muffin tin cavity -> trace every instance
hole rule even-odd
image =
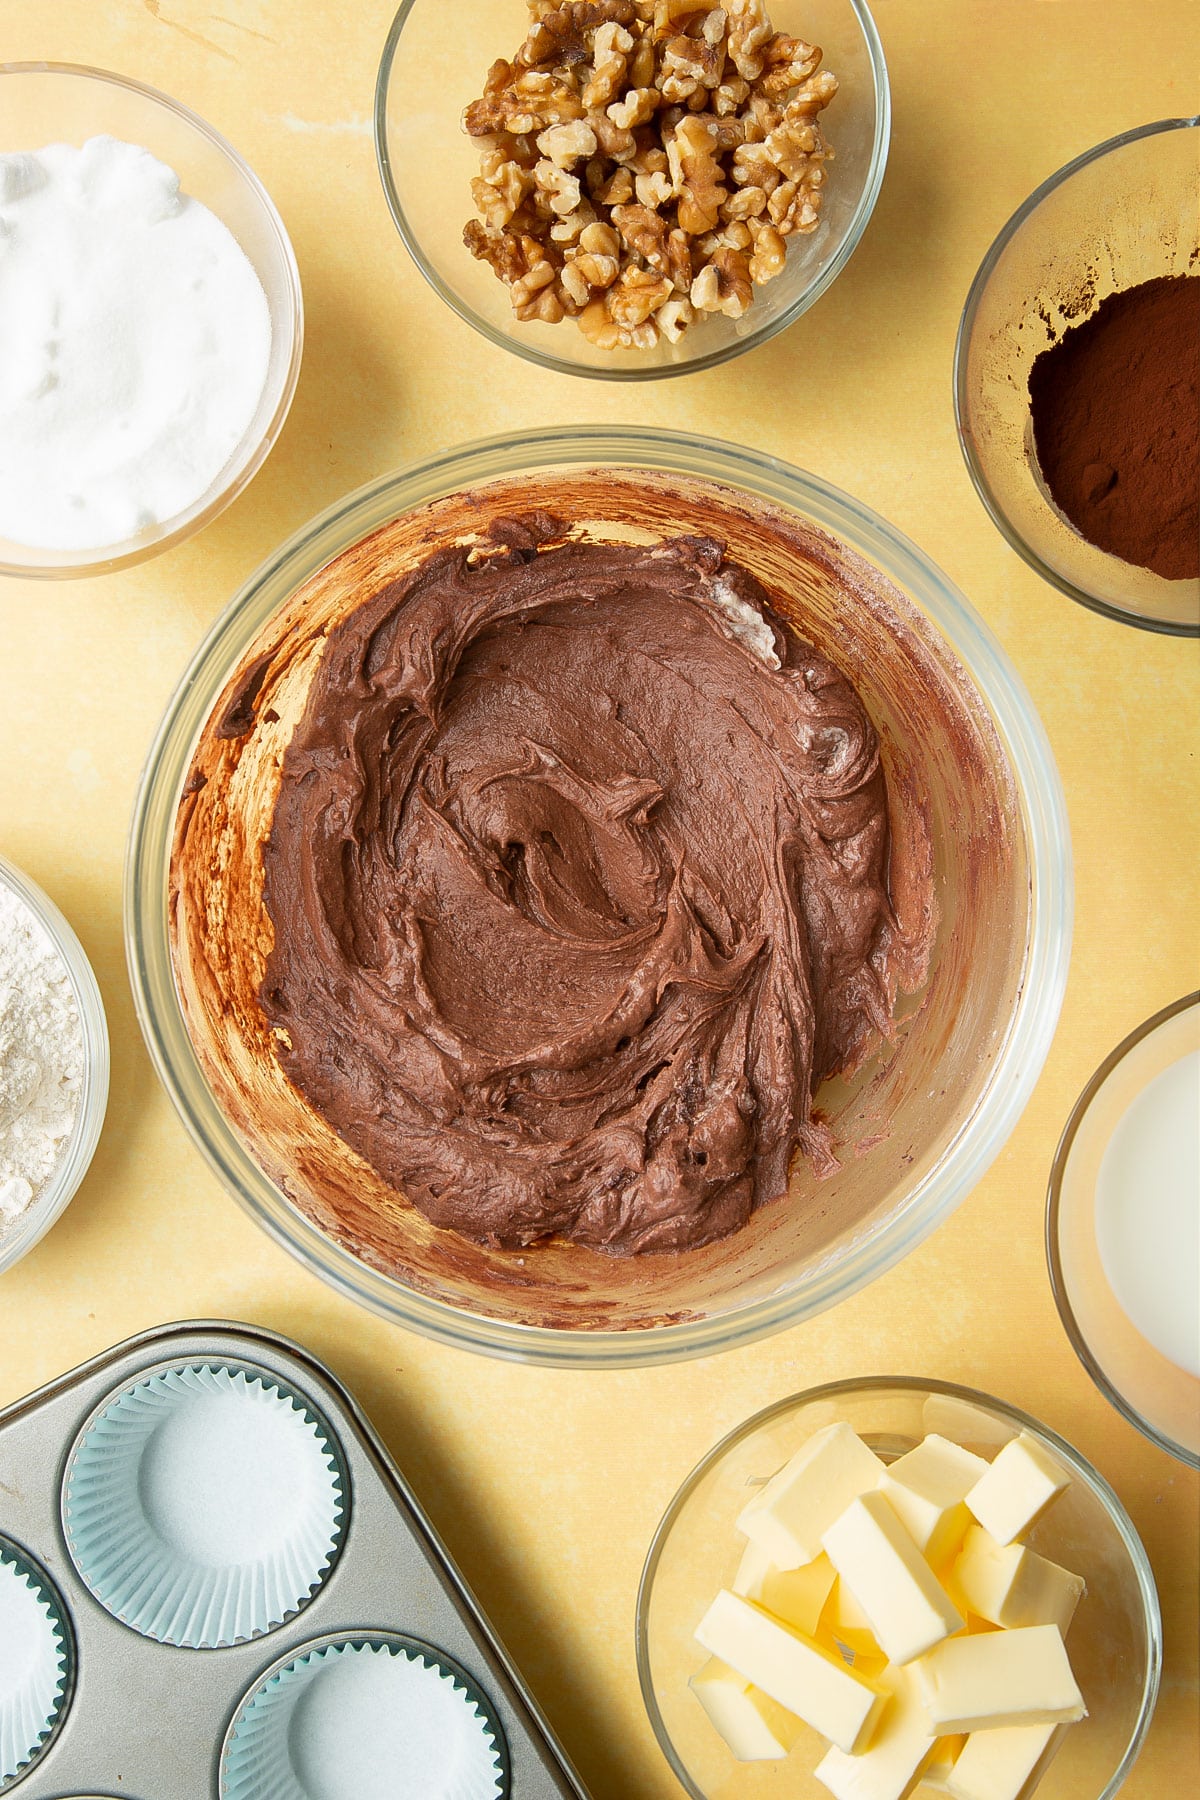
[[[64,1531],[75,1568],[105,1610],[137,1632],[164,1644],[197,1649],[219,1648],[263,1635],[301,1611],[327,1579],[343,1542],[348,1521],[350,1484],[333,1435],[308,1403],[253,1366],[206,1362],[162,1369],[110,1398],[85,1426],[69,1459],[62,1501]]]
[[[0,1792],[42,1752],[66,1710],[69,1700],[72,1661],[71,1640],[62,1604],[48,1577],[15,1545],[0,1537]]]
[[[459,1666],[424,1644],[395,1634],[369,1634],[324,1639],[271,1673],[243,1702],[228,1733],[222,1760],[221,1800],[504,1800],[509,1792],[508,1755],[501,1727],[479,1690]]]

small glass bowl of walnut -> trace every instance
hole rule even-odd
[[[617,380],[649,379],[717,365],[778,333],[817,300],[845,265],[865,230],[881,184],[888,146],[891,106],[883,50],[864,0],[458,0],[403,0],[385,46],[376,92],[375,137],[382,182],[397,228],[418,267],[445,302],[491,341],[554,370]]]

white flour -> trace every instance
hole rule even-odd
[[[79,148],[58,143],[36,152],[0,155],[0,536],[29,547],[73,552],[110,547],[186,511],[213,485],[249,427],[264,389],[272,341],[268,303],[254,268],[226,226],[201,203],[180,193],[178,176],[144,148],[99,136]]]
[[[67,967],[44,928],[21,898],[0,882],[0,1236],[31,1206],[53,1173],[71,1133],[79,1107],[84,1063],[83,1030]]]

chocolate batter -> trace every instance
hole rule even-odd
[[[555,520],[541,516],[497,525],[484,548],[439,550],[410,575],[369,596],[332,628],[301,719],[289,741],[264,864],[264,897],[275,935],[260,995],[289,1078],[344,1139],[435,1222],[490,1245],[520,1247],[554,1233],[617,1253],[694,1247],[736,1230],[756,1207],[782,1194],[797,1145],[821,1173],[835,1166],[827,1131],[811,1112],[815,1085],[889,1031],[898,935],[888,898],[888,804],[875,733],[854,691],[833,666],[780,627],[762,588],[709,537],[682,538],[651,548],[568,540]]]

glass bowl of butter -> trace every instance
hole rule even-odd
[[[1163,1647],[1159,1604],[1147,1555],[1116,1494],[1076,1450],[1017,1408],[970,1389],[924,1380],[883,1377],[835,1382],[780,1401],[741,1424],[701,1460],[667,1509],[647,1556],[637,1607],[637,1658],[643,1697],[661,1749],[691,1800],[751,1800],[779,1794],[799,1800],[893,1800],[937,1794],[980,1800],[1112,1800],[1141,1750],[1157,1700]]]

